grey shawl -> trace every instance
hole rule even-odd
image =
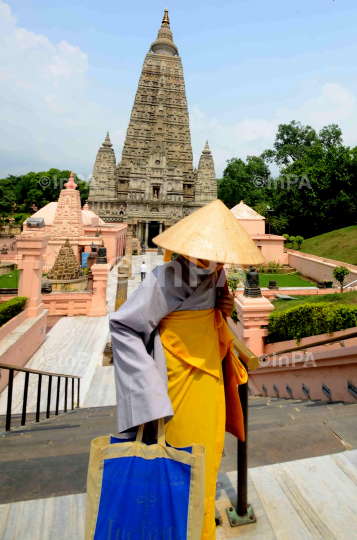
[[[131,428],[164,417],[169,420],[174,414],[167,390],[167,370],[165,357],[158,329],[161,319],[173,311],[201,310],[214,308],[216,301],[216,281],[214,272],[201,269],[181,256],[167,264],[157,266],[146,278],[119,310],[110,316],[110,329],[112,337],[117,403],[118,433],[122,432]]]

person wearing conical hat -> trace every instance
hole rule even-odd
[[[224,204],[217,199],[183,219],[152,240],[166,251],[166,263],[155,268],[117,312],[110,316],[117,396],[118,431],[132,437],[132,428],[164,417],[166,421],[165,431],[168,443],[176,448],[202,443],[206,449],[205,513],[201,540],[215,540],[215,501],[216,481],[223,449],[225,430],[244,441],[244,426],[237,385],[247,381],[247,372],[233,352],[233,338],[226,321],[234,306],[233,296],[228,292],[223,267],[225,263],[240,265],[262,264],[265,259],[248,234]],[[176,260],[170,261],[171,251],[177,255]]]

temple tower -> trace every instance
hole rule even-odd
[[[198,168],[195,195],[195,202],[209,202],[217,198],[217,184],[212,154],[207,141],[205,147],[200,157]]]
[[[200,171],[194,170],[189,120],[182,64],[178,49],[173,40],[167,8],[156,38],[145,57],[122,152],[122,158],[114,172],[115,198],[106,186],[112,185],[112,178],[109,174],[103,185],[103,191],[91,191],[88,201],[90,208],[106,221],[112,222],[123,221],[133,225],[135,235],[148,246],[152,245],[151,239],[164,229],[205,204],[216,198],[216,191],[211,184],[213,177],[215,183],[213,160],[209,149]],[[199,174],[201,186],[196,195],[196,188]],[[97,182],[98,171],[92,173]],[[95,168],[97,164],[100,148],[97,158]]]
[[[108,201],[109,200],[116,201],[116,196],[115,181],[114,176],[116,165],[116,160],[115,155],[109,135],[108,131],[105,139],[98,151],[95,162],[92,176],[90,184],[90,191],[89,196],[91,199]]]
[[[65,189],[61,190],[52,227],[51,226],[50,239],[53,240],[59,240],[63,238],[75,238],[78,242],[78,237],[84,235],[84,232],[81,209],[81,203],[79,191],[77,191],[77,184],[74,182],[73,173],[71,170],[69,181],[65,185]]]

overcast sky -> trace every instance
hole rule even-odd
[[[179,0],[168,6],[172,32],[183,63],[195,166],[207,138],[213,153],[217,177],[221,177],[227,158],[259,154],[273,143],[278,124],[294,119],[318,129],[330,123],[337,123],[342,127],[345,144],[357,146],[357,78],[356,69],[357,47],[357,0],[236,0],[232,3]],[[118,162],[121,157],[123,143],[144,58],[159,29],[165,5],[155,0],[130,2],[121,0],[11,0],[7,3],[0,1],[0,177],[32,171],[44,171],[51,167],[74,170],[87,179],[92,171],[96,153],[109,129]]]

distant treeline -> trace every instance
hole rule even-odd
[[[4,218],[9,215],[22,213],[31,214],[37,209],[41,208],[50,202],[57,201],[59,197],[60,192],[70,175],[70,171],[61,171],[57,169],[50,169],[49,171],[43,172],[29,172],[28,174],[19,176],[10,175],[4,179],[0,179],[0,217]],[[74,173],[74,178],[79,190],[82,206],[87,201],[89,190],[89,183],[78,179]]]

